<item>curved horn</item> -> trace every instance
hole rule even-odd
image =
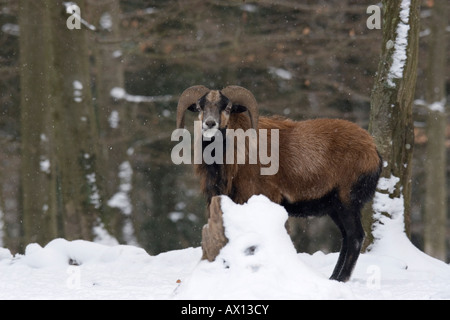
[[[248,90],[242,87],[238,86],[229,86],[224,89],[220,92],[229,99],[232,103],[241,105],[246,107],[248,111],[253,129],[258,130],[258,120],[259,114],[257,102],[253,94]]]
[[[179,99],[177,110],[177,128],[184,128],[185,113],[188,107],[195,103],[203,96],[211,90],[204,86],[198,85],[199,86],[194,86],[187,89],[183,92]]]

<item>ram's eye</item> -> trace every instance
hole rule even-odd
[[[188,107],[188,110],[192,112],[201,112],[202,110],[199,104],[197,102],[196,104],[192,104],[192,105]]]

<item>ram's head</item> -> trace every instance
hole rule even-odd
[[[215,135],[216,131],[226,129],[230,118],[230,115],[234,113],[240,113],[248,111],[249,116],[252,124],[252,128],[256,130],[258,127],[258,109],[256,100],[252,93],[246,89],[238,86],[229,86],[222,90],[211,90],[203,86],[193,86],[184,91],[179,100],[177,111],[177,128],[184,128],[184,122],[186,110],[199,113],[199,118],[202,123],[202,132],[203,136],[210,138]]]

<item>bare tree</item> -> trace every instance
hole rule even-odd
[[[425,88],[426,102],[428,107],[427,128],[427,134],[428,140],[427,144],[425,165],[426,185],[424,219],[424,248],[425,252],[444,261],[446,261],[447,199],[446,174],[447,170],[446,161],[446,151],[445,138],[447,122],[446,111],[446,91],[445,87],[446,73],[445,69],[447,57],[446,52],[446,29],[448,22],[447,4],[443,1],[433,1],[431,12],[430,33],[428,45],[428,53]]]
[[[411,164],[414,141],[412,110],[417,75],[419,20],[419,0],[383,0],[384,18],[382,52],[371,100],[371,110],[369,130],[375,138],[380,153],[384,161],[382,176],[374,203],[375,214],[365,214],[366,248],[375,241],[372,229],[376,225],[383,224],[382,220],[386,218],[390,219],[403,217],[405,225],[405,232],[409,236],[411,187]],[[383,199],[397,201],[395,207],[388,204],[375,206]]]
[[[50,7],[53,36],[52,40],[55,53],[54,68],[56,72],[57,86],[53,89],[59,93],[59,100],[54,113],[56,150],[59,180],[60,184],[64,234],[66,238],[71,239],[77,238],[92,239],[92,228],[99,216],[103,203],[98,181],[98,131],[94,108],[93,109],[89,67],[89,55],[87,39],[88,28],[84,27],[79,30],[71,30],[66,27],[67,14],[65,14],[65,3],[61,1],[51,1]],[[81,16],[85,11],[85,1],[79,1]]]
[[[93,229],[103,204],[98,184],[97,164],[98,156],[96,121],[92,100],[89,70],[89,58],[85,28],[70,30],[66,23],[67,17],[65,4],[61,1],[46,0],[38,2],[22,1],[20,7],[21,45],[22,139],[22,186],[24,233],[24,243],[35,241],[45,243],[58,236],[73,239],[81,238],[89,240],[93,238]],[[82,13],[84,9],[84,1],[78,1]]]
[[[96,91],[96,107],[99,123],[100,160],[102,164],[99,169],[101,176],[105,199],[110,200],[105,203],[102,218],[105,226],[120,242],[124,242],[123,231],[125,217],[131,214],[131,204],[124,202],[119,203],[113,198],[119,195],[123,198],[128,197],[127,190],[123,190],[124,186],[124,179],[130,179],[131,167],[127,153],[130,143],[130,125],[134,125],[129,116],[126,99],[114,99],[119,94],[125,94],[124,66],[121,45],[122,38],[120,30],[121,22],[121,15],[120,2],[116,0],[97,1],[88,0],[88,11],[90,22],[97,26],[97,31],[91,34],[90,39],[93,49]]]
[[[54,126],[51,118],[57,101],[54,96],[54,88],[56,80],[55,70],[51,65],[55,59],[51,33],[50,10],[49,3],[22,1],[20,3],[19,22],[21,31],[20,46],[21,67],[20,71],[21,87],[21,124],[22,146],[22,199],[24,243],[35,242],[45,243],[54,238],[58,235],[58,216],[56,158],[53,151],[55,147]]]

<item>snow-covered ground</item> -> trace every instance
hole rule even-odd
[[[224,196],[222,203],[226,231],[229,242],[214,263],[201,261],[201,247],[172,251],[151,257],[142,249],[131,246],[107,246],[93,242],[56,239],[43,248],[36,244],[29,244],[25,254],[12,256],[8,249],[0,249],[0,299],[450,299],[450,266],[426,255],[415,248],[401,231],[394,231],[395,236],[389,235],[375,246],[372,251],[361,255],[351,280],[346,284],[328,280],[337,259],[338,253],[326,254],[319,252],[312,254],[297,254],[284,227],[287,216],[286,211],[263,196],[253,196],[246,205],[239,206]]]

